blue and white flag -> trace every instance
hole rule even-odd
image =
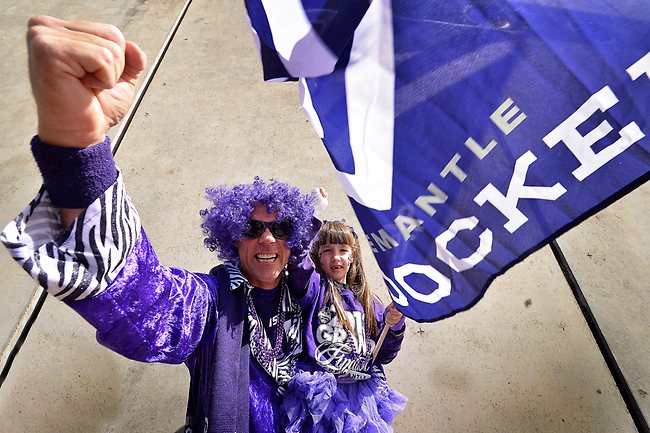
[[[259,48],[267,81],[300,78],[302,104],[324,143],[371,245],[395,303],[403,313],[418,321],[435,321],[471,307],[481,298],[491,280],[539,247],[650,178],[650,0],[456,0],[444,1],[422,0],[246,0],[248,11]]]

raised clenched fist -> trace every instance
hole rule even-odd
[[[136,44],[125,40],[120,30],[112,25],[82,21],[67,21],[45,16],[30,18],[27,32],[30,78],[38,112],[38,133],[41,140],[50,144],[68,147],[86,147],[102,141],[110,127],[116,125],[127,112],[134,99],[137,81],[146,64],[146,56]]]

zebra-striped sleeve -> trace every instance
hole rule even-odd
[[[60,228],[59,210],[51,204],[46,191],[41,190],[23,212],[7,225],[1,235],[0,239],[14,259],[46,290],[60,300],[79,300],[97,295],[111,283],[123,267],[127,256],[131,251],[140,231],[140,222],[138,214],[126,193],[120,172],[115,183],[90,205],[74,222],[70,228],[62,232]]]

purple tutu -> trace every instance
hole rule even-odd
[[[388,387],[382,373],[373,368],[369,379],[346,383],[338,383],[333,374],[320,371],[312,372],[298,371],[290,381],[284,394],[281,408],[286,433],[393,433],[391,423],[396,415],[404,409],[408,399],[400,393]]]

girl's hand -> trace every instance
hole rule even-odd
[[[387,307],[385,311],[385,323],[388,327],[392,327],[399,323],[403,316],[403,314],[399,311],[397,309],[394,305],[394,303],[390,303]]]
[[[312,190],[311,194],[315,199],[315,217],[322,220],[322,216],[325,212],[328,206],[328,195],[326,191],[323,187],[317,187]]]

